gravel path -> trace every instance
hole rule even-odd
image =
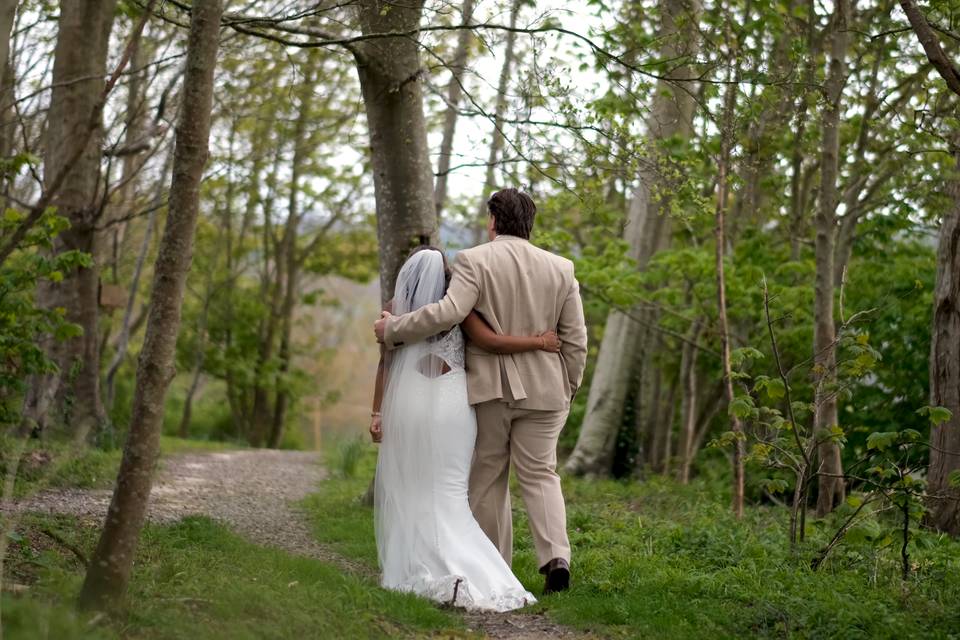
[[[315,558],[338,566],[342,571],[374,580],[376,575],[366,566],[343,557],[318,543],[310,532],[302,516],[293,508],[293,504],[311,493],[326,475],[317,453],[258,449],[227,452],[176,455],[162,459],[160,472],[151,494],[148,518],[156,523],[172,523],[188,515],[197,514],[217,519],[256,544],[274,546],[294,554]],[[488,638],[522,640],[545,640],[549,638],[584,638],[571,630],[557,625],[541,614],[510,613],[506,614],[464,613],[468,628],[481,632]],[[102,521],[108,508],[111,492],[107,490],[58,489],[43,492],[17,504],[17,510],[45,513],[65,514]]]
[[[325,476],[317,452],[305,452],[263,449],[175,455],[162,459],[158,476],[151,493],[148,520],[158,523],[171,523],[189,515],[203,515],[219,520],[241,535],[257,544],[275,546],[297,554],[315,558],[338,565],[341,569],[357,574],[370,574],[366,568],[335,553],[318,543],[311,534],[303,518],[293,512],[292,504],[310,494]],[[86,519],[103,521],[112,495],[110,490],[59,489],[44,491],[17,505],[18,510],[74,515]]]

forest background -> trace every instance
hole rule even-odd
[[[57,480],[57,469],[102,455],[114,500],[81,589],[84,606],[105,607],[127,591],[162,435],[237,447],[327,450],[341,457],[344,488],[372,454],[355,440],[366,428],[377,351],[369,330],[407,252],[419,243],[440,243],[450,253],[483,240],[486,196],[501,186],[522,186],[539,203],[534,243],[575,260],[592,343],[587,374],[560,443],[564,474],[592,509],[628,508],[632,491],[705,496],[731,513],[707,518],[726,532],[761,513],[779,522],[784,566],[854,571],[875,588],[881,565],[895,575],[884,586],[915,584],[945,631],[953,615],[936,604],[956,590],[956,537],[960,530],[960,133],[957,3],[872,0],[661,0],[561,2],[379,2],[62,1],[0,2],[0,151],[5,209],[0,227],[0,422],[4,427],[5,514],[17,498]],[[3,547],[19,525],[7,516]],[[599,507],[604,490],[620,496]]]

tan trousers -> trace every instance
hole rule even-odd
[[[570,547],[566,529],[566,514],[560,479],[556,472],[556,453],[558,437],[567,417],[567,411],[537,411],[511,408],[505,401],[495,400],[475,405],[478,425],[476,445],[469,485],[469,502],[474,515],[483,530],[509,565],[512,559],[512,517],[509,487],[509,466],[512,459],[525,504],[540,568],[556,557],[570,561]]]

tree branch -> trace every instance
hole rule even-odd
[[[942,47],[938,38],[931,27],[922,11],[918,7],[914,0],[899,0],[899,4],[905,13],[918,39],[931,63],[945,81],[949,89],[956,94],[960,96],[960,71],[947,56]]]

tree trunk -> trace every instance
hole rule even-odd
[[[11,37],[19,0],[0,0],[0,110],[0,154],[0,158],[6,158],[12,155],[14,134],[16,125],[16,118],[12,107],[15,83],[15,75],[12,57],[10,53]],[[2,185],[4,191],[7,185]]]
[[[702,408],[696,421],[696,433],[694,437],[692,457],[702,448],[710,429],[711,423],[721,409],[725,397],[723,380],[722,379],[712,386],[701,400]]]
[[[212,275],[208,273],[201,312],[197,325],[197,337],[191,381],[185,396],[183,410],[178,429],[178,436],[186,439],[189,435],[192,418],[192,407],[194,399],[201,385],[207,347],[207,331],[209,311],[214,294],[214,285]]]
[[[280,311],[281,315],[279,358],[280,363],[277,378],[273,418],[267,444],[274,449],[280,445],[290,398],[290,394],[284,380],[290,369],[293,319],[299,284],[299,271],[302,260],[296,244],[301,215],[298,201],[300,193],[299,184],[305,161],[309,158],[309,139],[307,126],[310,119],[317,61],[316,51],[310,51],[303,72],[304,76],[299,87],[299,111],[294,130],[294,152],[292,161],[288,203],[288,213],[283,244],[283,253],[277,258],[285,262],[284,274],[283,291],[283,300]]]
[[[447,106],[444,117],[442,139],[438,156],[437,176],[435,181],[434,196],[438,229],[442,218],[442,213],[446,203],[448,176],[451,164],[451,157],[462,92],[462,85],[472,34],[469,29],[463,29],[458,32],[457,46],[450,66],[451,78],[448,84],[446,100]],[[471,24],[475,0],[464,0],[461,9],[462,25]]]
[[[673,436],[673,427],[676,410],[676,393],[681,384],[679,377],[675,377],[671,382],[665,400],[661,405],[658,422],[654,427],[657,434],[656,438],[658,445],[654,460],[656,470],[661,474],[670,475],[674,457]]]
[[[791,158],[790,187],[789,226],[791,249],[791,261],[799,261],[801,253],[801,241],[805,236],[804,231],[806,212],[806,195],[809,190],[807,182],[804,178],[804,161],[805,155],[804,142],[809,110],[809,90],[800,89],[795,100],[793,119],[794,136],[790,154]],[[808,86],[812,86],[815,81],[816,61],[821,52],[821,41],[816,37],[817,25],[815,20],[809,18],[806,22],[805,43],[807,51],[802,73],[803,82]],[[809,15],[813,16],[815,11],[813,2],[808,2]]]
[[[502,123],[508,104],[508,98],[507,93],[509,89],[511,71],[515,61],[515,48],[516,34],[513,30],[516,26],[521,5],[521,0],[512,0],[509,22],[510,30],[506,34],[504,49],[504,57],[498,81],[497,94],[493,117],[493,126],[484,182],[475,230],[476,234],[475,244],[481,244],[483,237],[483,233],[486,228],[487,201],[492,193],[498,189],[495,179],[495,170],[502,151],[505,139],[502,130]]]
[[[612,310],[608,316],[593,379],[587,401],[587,410],[576,446],[565,466],[567,473],[592,476],[609,474],[618,431],[622,425],[628,388],[637,378],[639,361],[653,357],[642,347],[648,330],[629,316],[644,318],[642,307],[636,307],[631,311]],[[657,159],[651,159],[640,172],[639,181],[630,204],[624,238],[630,247],[629,254],[636,262],[639,269],[644,269],[654,254],[668,245],[672,227],[665,198],[654,196],[660,178],[655,169]],[[647,135],[656,155],[658,143],[667,139],[691,137],[694,105],[693,82],[680,87],[660,80],[656,87]],[[691,60],[698,50],[697,19],[700,9],[699,0],[665,0],[661,3],[660,58],[673,61],[686,57]],[[671,77],[693,77],[690,66],[681,65],[671,69]]]
[[[937,275],[934,293],[934,308],[930,360],[930,406],[946,407],[952,414],[949,420],[932,427],[930,458],[928,474],[928,491],[931,496],[926,522],[937,529],[955,535],[960,535],[960,488],[951,484],[950,475],[960,472],[960,177],[955,173],[947,187],[953,199],[953,208],[942,220],[937,256]],[[960,162],[960,147],[953,150],[955,159]]]
[[[784,134],[784,128],[790,117],[790,108],[797,89],[794,85],[781,86],[778,82],[760,88],[760,94],[750,100],[764,106],[758,115],[747,123],[743,156],[739,163],[743,186],[732,211],[730,237],[737,238],[741,230],[748,227],[754,228],[763,224],[765,193],[762,182],[770,173],[778,157],[776,138]],[[769,55],[771,71],[776,78],[785,78],[795,72],[790,58],[790,48],[793,41],[798,35],[790,23],[783,26],[773,42]],[[795,15],[802,0],[788,0],[789,15]],[[742,49],[743,43],[740,39],[737,47]]]
[[[437,235],[437,219],[434,203],[433,184],[423,105],[422,77],[416,36],[372,39],[353,49],[368,123],[376,203],[381,303],[385,304],[392,298],[397,275],[412,245],[428,243]],[[381,0],[358,0],[358,16],[363,34],[413,31],[418,29],[423,9],[423,0],[412,0],[409,4],[381,6]],[[373,484],[372,480],[363,498],[364,504],[373,504]]]
[[[928,492],[931,496],[928,506],[927,524],[954,535],[960,535],[960,489],[951,483],[951,475],[960,472],[960,175],[956,169],[946,188],[953,200],[953,210],[942,220],[938,245],[930,360],[930,405],[947,408],[952,414],[949,420],[931,428],[930,459],[928,470]],[[912,0],[901,0],[900,4],[927,56],[952,92],[960,96],[960,71],[943,50],[938,37],[931,28],[922,12]],[[960,166],[960,131],[951,142],[956,166]]]
[[[354,50],[370,136],[370,149],[375,189],[379,251],[381,296],[383,303],[392,298],[396,276],[411,247],[418,243],[429,243],[436,233],[433,180],[423,105],[422,73],[416,36],[368,39]],[[359,23],[363,34],[416,31],[422,18],[423,0],[413,0],[402,5],[386,5],[380,0],[358,0]]]
[[[694,452],[693,448],[697,422],[697,400],[699,391],[697,369],[697,359],[699,352],[695,344],[699,339],[703,324],[699,317],[694,323],[690,331],[690,342],[684,344],[681,357],[680,379],[683,386],[681,401],[681,431],[678,455],[680,460],[679,479],[682,484],[688,484],[690,477],[690,473]]]
[[[115,341],[115,351],[107,370],[103,385],[107,408],[112,411],[115,400],[115,379],[126,357],[131,337],[137,332],[147,314],[145,309],[141,309],[138,317],[134,319],[133,314],[146,260],[149,253],[158,214],[158,209],[152,209],[148,215],[132,278],[128,288],[126,305],[122,319],[120,329]],[[163,168],[160,175],[166,176],[172,168],[173,153],[167,153],[164,161]]]
[[[203,371],[202,367],[203,359],[198,353],[192,374],[190,385],[185,396],[184,405],[177,432],[179,437],[185,439],[190,436],[190,425],[192,421],[192,405],[197,392],[200,389]]]
[[[637,464],[641,469],[646,468],[655,473],[659,473],[662,453],[661,431],[662,423],[661,416],[664,402],[661,390],[668,381],[663,370],[656,358],[663,343],[662,336],[654,330],[646,327],[640,336],[640,344],[636,360],[638,367],[643,369],[636,377],[637,388],[635,393],[636,401],[634,406],[636,437],[637,441],[642,444],[642,455],[638,456]],[[652,323],[657,321],[654,313],[647,311],[641,317]]]
[[[120,183],[116,196],[117,205],[112,208],[114,218],[122,218],[134,212],[136,206],[137,184],[136,178],[143,166],[145,154],[148,148],[145,144],[147,140],[149,122],[146,111],[147,72],[144,68],[148,59],[148,45],[138,33],[132,43],[131,70],[127,84],[125,127]],[[104,262],[108,261],[114,282],[118,281],[117,272],[124,237],[129,221],[115,221],[101,233],[101,246]]]
[[[11,35],[19,2],[19,0],[0,0],[0,69],[6,68],[9,61]]]
[[[92,556],[80,597],[80,604],[88,609],[113,606],[124,594],[132,569],[136,547],[145,516],[159,449],[165,395],[173,374],[174,356],[185,284],[192,256],[195,227],[199,209],[200,184],[208,154],[214,77],[219,41],[220,20],[223,9],[221,0],[195,0],[193,4],[183,85],[183,100],[176,135],[175,155],[169,202],[169,212],[155,265],[152,301],[144,345],[140,354],[130,428],[113,496],[98,544]]]
[[[44,190],[53,190],[55,182],[63,175],[63,180],[51,203],[72,225],[54,240],[53,253],[76,250],[96,257],[98,204],[102,130],[100,108],[106,72],[106,56],[116,0],[97,2],[79,2],[61,0],[59,26],[52,77],[52,87],[44,156]],[[75,432],[87,433],[103,422],[105,415],[100,395],[99,372],[99,270],[95,263],[90,267],[73,269],[59,282],[42,281],[37,288],[37,305],[47,308],[65,308],[67,320],[82,327],[82,335],[60,342],[48,340],[46,346],[49,354],[59,367],[59,373],[32,377],[24,404],[24,430],[42,430],[52,422],[51,410],[56,399],[70,400],[71,416],[62,423]],[[62,403],[55,411],[57,424],[64,416]],[[92,136],[89,129],[94,113],[97,117]],[[65,164],[75,157],[79,158],[69,168]]]
[[[728,408],[733,407],[735,397],[731,359],[730,336],[726,296],[725,261],[726,238],[725,228],[729,183],[728,174],[734,135],[733,118],[738,86],[732,81],[725,90],[723,115],[720,134],[721,138],[718,170],[715,218],[715,262],[717,297],[718,328],[720,335],[724,390]],[[744,431],[740,417],[729,410],[732,431],[734,435],[732,461],[732,510],[737,518],[742,518],[744,510]],[[737,80],[735,72],[728,75],[728,81]]]
[[[834,317],[834,267],[836,235],[836,211],[839,200],[837,185],[840,147],[839,130],[842,96],[846,78],[846,54],[849,42],[848,24],[850,12],[848,0],[837,0],[827,36],[829,44],[829,67],[823,92],[825,100],[821,117],[822,140],[820,197],[816,218],[815,258],[816,262],[814,314],[814,364],[815,402],[814,435],[821,442],[818,447],[819,464],[817,516],[824,517],[843,501],[845,492],[840,445],[829,436],[831,429],[838,425],[838,412],[836,392],[836,329]]]
[[[282,249],[274,236],[273,215],[273,205],[276,195],[282,157],[283,144],[276,144],[272,169],[266,180],[267,195],[263,202],[262,249],[263,253],[261,283],[262,298],[268,305],[269,309],[265,319],[261,321],[258,333],[258,356],[256,362],[250,414],[249,443],[254,446],[264,446],[268,441],[271,421],[273,416],[267,372],[275,355],[277,330],[283,296],[282,287],[285,262],[282,256]],[[269,272],[272,264],[274,272]]]
[[[112,408],[115,400],[115,377],[125,358],[131,334],[131,323],[135,304],[143,269],[150,246],[156,214],[156,209],[148,215],[145,229],[132,280],[129,289],[128,296],[119,334],[115,353],[107,372],[105,380],[105,390],[107,398],[107,406]]]

